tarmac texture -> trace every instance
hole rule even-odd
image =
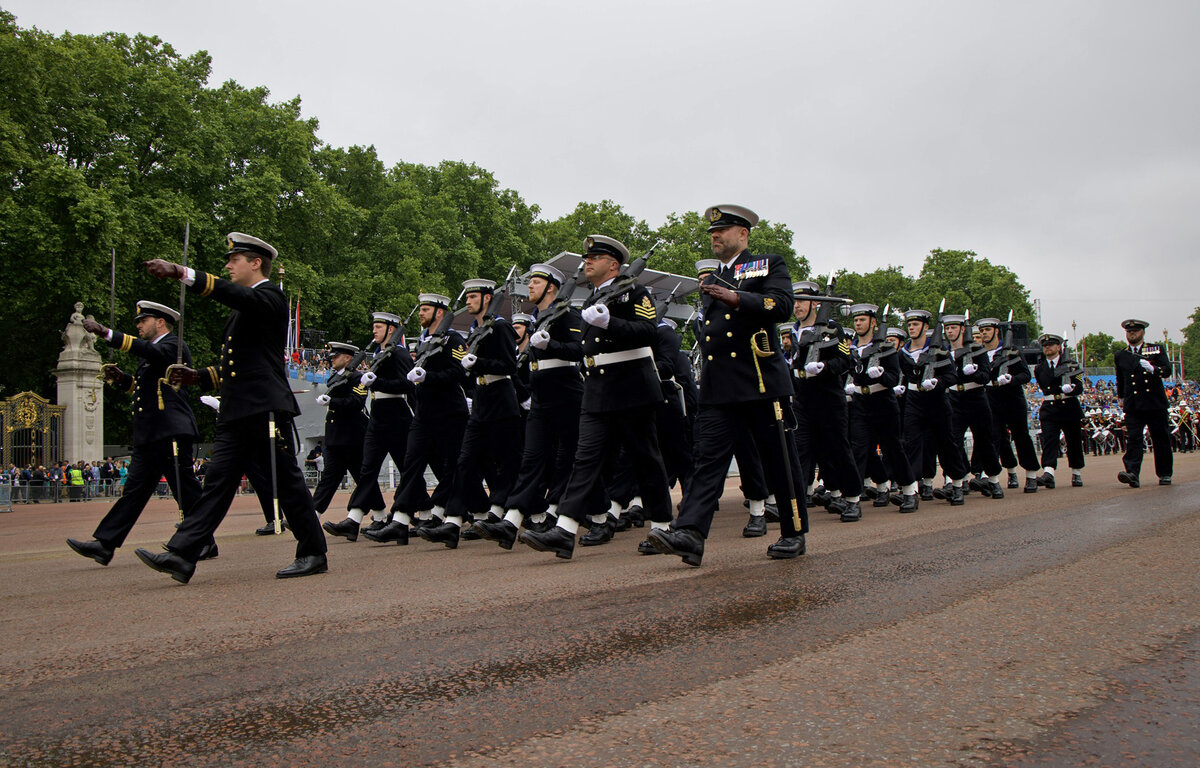
[[[570,562],[520,546],[507,553],[488,541],[464,542],[453,551],[415,539],[406,547],[330,538],[330,573],[280,582],[272,573],[293,559],[293,539],[252,535],[263,519],[253,498],[239,498],[217,535],[221,557],[201,563],[190,585],[182,586],[138,563],[131,550],[165,542],[175,521],[173,501],[156,500],[106,569],[69,551],[64,537],[86,538],[108,506],[102,503],[19,506],[0,520],[0,764],[16,766],[238,765],[439,766],[1155,766],[1200,766],[1200,672],[1200,461],[1178,455],[1173,487],[1117,485],[1118,457],[1089,457],[1084,486],[990,500],[973,493],[962,508],[932,501],[910,516],[864,506],[864,520],[849,525],[814,509],[807,556],[789,562],[766,559],[767,538],[741,539],[745,513],[735,479],[730,480],[701,568],[689,568],[674,557],[635,554],[645,530],[625,532],[604,547],[578,548]]]

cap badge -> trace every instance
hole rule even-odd
[[[709,218],[711,222],[715,222],[719,220],[723,214],[719,208],[713,207],[709,214]]]
[[[595,242],[593,237],[590,236],[585,239],[585,247],[590,250],[594,246]]]

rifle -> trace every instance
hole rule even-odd
[[[1056,367],[1056,374],[1060,379],[1062,386],[1071,383],[1069,379],[1084,373],[1084,369],[1077,361],[1072,358],[1069,346],[1065,344],[1062,347],[1061,358],[1058,366]],[[1062,373],[1057,373],[1060,369]]]
[[[663,241],[659,240],[644,254],[626,266],[615,280],[596,294],[593,305],[600,304],[607,306],[609,302],[627,293],[638,285],[638,277],[645,270],[649,258]]]
[[[953,363],[953,356],[949,354],[943,345],[944,328],[941,318],[946,302],[944,296],[939,305],[938,316],[934,330],[926,347],[927,352],[930,356],[928,362],[926,362],[921,381],[926,381],[932,379],[937,368]]]
[[[983,344],[975,340],[971,327],[969,310],[967,310],[964,316],[963,347],[966,351],[963,357],[964,364],[970,364],[976,358],[986,354],[987,350]]]
[[[839,326],[833,319],[833,307],[835,303],[845,303],[832,295],[836,284],[836,277],[831,277],[823,297],[813,299],[820,303],[813,329],[814,333],[820,334],[820,339],[810,344],[807,352],[806,363],[818,362],[821,349],[837,345],[839,334],[831,332]],[[820,330],[822,326],[826,326],[824,330]]]
[[[665,317],[671,303],[682,285],[682,281],[679,281],[669,293],[664,301],[656,305],[656,320],[660,321]]]
[[[871,343],[872,354],[868,359],[867,367],[877,367],[882,359],[897,352],[896,348],[886,345],[886,318],[890,310],[890,304],[887,304],[878,319],[876,331],[872,338]]]
[[[552,303],[547,307],[545,312],[539,312],[537,321],[530,335],[544,329],[548,332],[554,322],[567,314],[571,308],[571,299],[578,285],[578,279],[584,268],[586,262],[581,259],[569,282],[560,287],[559,292]],[[531,354],[530,347],[528,343],[518,356],[517,361],[518,370],[526,362]],[[571,286],[569,291],[567,285]]]
[[[450,308],[445,309],[442,319],[426,340],[416,351],[414,368],[423,368],[426,361],[438,353],[447,344],[449,331],[454,321],[461,313],[466,311],[464,307],[455,311],[454,307],[465,293],[465,287]]]
[[[1021,353],[1014,345],[1014,333],[1012,325],[1014,313],[1012,309],[1010,309],[1007,320],[1004,339],[1001,347],[1004,357],[999,366],[999,375],[1006,374],[1008,370],[1015,362],[1021,358]]]
[[[362,363],[368,356],[372,354],[377,343],[373,338],[365,347],[360,349],[351,359],[343,369],[333,372],[328,378],[325,383],[326,389],[331,390],[336,386],[348,381],[350,376]]]
[[[515,263],[510,269],[500,290],[495,292],[488,304],[488,308],[479,324],[472,335],[471,343],[468,349],[468,354],[475,354],[483,340],[487,338],[493,332],[499,307],[507,297],[509,291],[510,281],[517,268]]]

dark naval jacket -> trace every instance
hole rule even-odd
[[[791,280],[783,258],[776,255],[753,255],[746,249],[728,267],[724,265],[703,281],[728,287],[733,286],[740,297],[736,309],[707,296],[702,297],[702,334],[699,339],[703,363],[700,374],[699,404],[729,404],[759,399],[770,400],[791,396],[792,388],[777,329],[778,323],[787,319],[792,312]],[[762,357],[755,353],[754,336],[764,337],[770,354]]]
[[[461,360],[467,351],[462,336],[456,331],[450,329],[445,332],[446,342],[437,352],[426,359],[422,366],[426,372],[426,379],[414,388],[414,412],[417,417],[427,420],[454,417],[465,417],[467,413],[466,397],[463,388],[467,375],[461,365]],[[422,357],[427,344],[432,337],[422,334],[414,357],[418,360]]]
[[[197,271],[195,279],[189,290],[211,297],[233,310],[224,327],[218,363],[200,371],[201,389],[218,390],[221,398],[218,423],[224,423],[266,412],[273,412],[278,416],[296,416],[300,411],[286,374],[284,353],[289,319],[286,299],[281,289],[265,279],[253,287],[240,286],[213,275]]]
[[[385,360],[379,357],[385,351],[378,352],[371,368],[378,378],[370,385],[371,401],[371,420],[379,424],[395,425],[398,429],[407,429],[412,417],[412,412],[406,400],[402,396],[414,393],[414,384],[408,380],[407,375],[413,367],[412,357],[401,341],[401,333],[398,328],[392,337],[398,343],[388,351]],[[392,395],[395,397],[382,397],[378,395]]]
[[[197,424],[187,400],[187,389],[183,387],[177,390],[169,385],[158,383],[165,375],[166,368],[176,362],[180,340],[175,334],[169,333],[152,342],[113,330],[110,343],[114,348],[130,352],[140,359],[134,375],[125,373],[114,383],[117,388],[130,392],[133,396],[132,444],[139,445],[180,437],[195,439],[198,435]],[[183,363],[190,367],[193,362],[186,342],[183,346]],[[159,408],[160,396],[163,407]]]
[[[545,329],[551,338],[544,350],[529,346],[529,388],[531,395],[531,410],[568,405],[578,407],[583,394],[583,379],[577,365],[559,365],[555,363],[550,367],[544,367],[545,362],[554,361],[581,362],[583,358],[582,334],[583,324],[579,309],[572,307],[563,315],[555,320]]]
[[[657,317],[653,303],[646,288],[640,284],[606,303],[610,313],[610,324],[604,329],[589,325],[584,325],[582,347],[585,381],[581,407],[583,412],[593,413],[622,410],[656,404],[663,399],[652,351]],[[649,352],[647,356],[621,362],[606,362],[602,355],[643,349]],[[585,300],[584,309],[597,302],[597,293]]]
[[[337,382],[327,393],[330,399],[326,416],[324,442],[330,447],[362,445],[368,425],[368,418],[364,411],[367,392],[361,385],[361,372],[355,371],[343,377],[339,377]],[[403,356],[408,357],[407,351],[403,351]]]
[[[863,347],[851,346],[851,354],[852,366],[850,371],[851,381],[863,394],[871,394],[871,389],[877,385],[882,386],[874,393],[891,392],[894,397],[893,388],[900,383],[901,375],[899,358],[902,353],[897,350],[893,350],[884,342],[877,342],[873,340]],[[883,373],[878,379],[872,379],[866,371],[873,365],[877,365],[883,369]]]
[[[467,348],[475,347],[476,362],[466,375],[474,380],[474,390],[470,418],[474,421],[493,421],[518,418],[520,414],[513,377],[517,374],[516,353],[516,334],[510,323],[502,317],[495,317],[489,333],[474,321],[466,342]]]
[[[1172,365],[1162,344],[1144,343],[1137,349],[1127,348],[1116,353],[1115,358],[1117,394],[1124,402],[1124,410],[1129,411],[1161,410],[1169,407],[1162,380],[1171,375]],[[1153,373],[1146,371],[1140,364],[1140,359],[1148,359],[1153,365],[1154,369]]]
[[[850,344],[841,327],[835,324],[818,325],[798,330],[792,362],[793,377],[797,380],[795,391],[799,403],[810,406],[817,403],[845,402],[845,375],[853,366],[850,350]],[[815,362],[821,362],[826,365],[819,374],[810,377],[805,370],[813,345],[822,345],[817,350]]]

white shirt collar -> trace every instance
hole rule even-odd
[[[269,282],[269,278],[264,278],[262,279],[251,286],[249,286],[253,289],[265,282]]]
[[[170,333],[169,331],[168,331],[155,338],[151,343],[153,344],[157,344],[161,339]]]

